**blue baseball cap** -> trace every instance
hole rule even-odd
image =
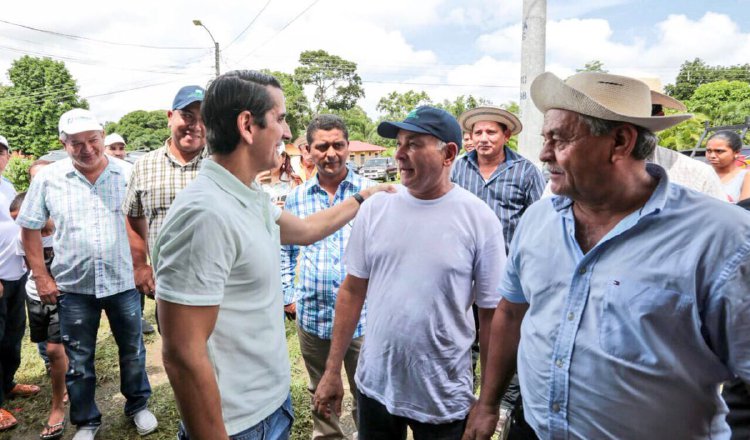
[[[396,139],[399,130],[405,130],[413,132],[431,135],[446,143],[455,143],[460,151],[462,143],[462,131],[455,117],[446,111],[441,109],[429,106],[420,106],[409,113],[406,117],[403,122],[381,122],[377,129],[378,134],[385,138]]]
[[[188,106],[194,102],[202,102],[205,95],[205,91],[202,87],[195,85],[189,85],[181,88],[176,95],[173,101],[172,110],[181,110]]]

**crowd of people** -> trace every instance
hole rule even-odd
[[[53,399],[40,439],[62,438],[67,422],[65,401],[77,440],[94,440],[103,420],[95,401],[96,334],[104,310],[118,348],[124,410],[141,436],[156,431],[159,422],[147,406],[151,395],[142,334],[151,331],[142,316],[145,297],[154,298],[164,364],[180,414],[178,439],[288,439],[294,417],[284,319],[293,319],[309,380],[314,440],[346,438],[340,419],[344,394],[342,367],[353,398],[352,413],[359,439],[405,439],[410,428],[414,439],[489,439],[497,432],[510,439],[621,438],[729,439],[747,435],[748,419],[735,410],[750,405],[744,385],[750,378],[750,346],[742,335],[749,323],[750,214],[733,204],[750,197],[750,175],[738,162],[743,140],[734,131],[719,131],[708,139],[706,153],[710,166],[657,145],[656,133],[691,118],[682,104],[633,78],[587,71],[563,80],[546,72],[531,84],[531,99],[545,116],[541,159],[550,177],[507,144],[524,129],[517,115],[487,104],[456,117],[432,106],[417,107],[402,120],[379,123],[378,135],[394,140],[402,185],[377,184],[349,169],[349,131],[338,115],[317,114],[292,146],[281,84],[269,74],[237,70],[217,77],[207,88],[187,85],[178,91],[167,114],[171,137],[131,165],[124,161],[126,142],[119,134],[106,135],[93,112],[77,108],[60,116],[59,138],[70,158],[32,164],[29,191],[17,195],[9,180],[0,180],[0,407],[6,397],[37,394],[39,386],[14,382],[28,312],[30,336],[49,366]],[[0,409],[0,432],[19,423],[10,412]],[[11,145],[0,135],[0,172],[8,162]]]

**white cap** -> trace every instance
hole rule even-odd
[[[0,144],[1,144],[6,147],[9,152],[11,151],[11,149],[7,140],[4,136],[0,135]]]
[[[118,143],[126,144],[125,140],[122,137],[122,136],[116,133],[112,133],[112,134],[106,136],[104,141],[104,145],[107,146]]]
[[[59,132],[62,136],[63,133],[70,135],[88,131],[102,131],[103,129],[97,119],[91,111],[84,109],[74,109],[65,113],[60,117],[59,126]]]

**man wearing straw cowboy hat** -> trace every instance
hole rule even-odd
[[[663,168],[646,162],[657,143],[654,133],[682,122],[692,115],[651,116],[651,96],[647,84],[632,78],[585,71],[563,81],[550,73],[541,74],[531,85],[531,98],[544,115],[542,160],[550,169],[553,192],[558,195],[531,206],[519,225],[499,290],[503,297],[493,318],[489,357],[481,395],[470,416],[464,439],[487,439],[494,431],[501,394],[517,362],[526,419],[541,439],[634,438],[728,439],[730,435],[718,386],[736,375],[746,381],[750,378],[750,302],[746,301],[750,256],[750,215],[728,204],[670,182]],[[706,219],[711,218],[712,228],[705,228]]]

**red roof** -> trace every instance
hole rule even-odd
[[[386,148],[379,146],[367,143],[360,141],[350,141],[349,146],[349,153],[366,152],[382,152],[386,151]]]

